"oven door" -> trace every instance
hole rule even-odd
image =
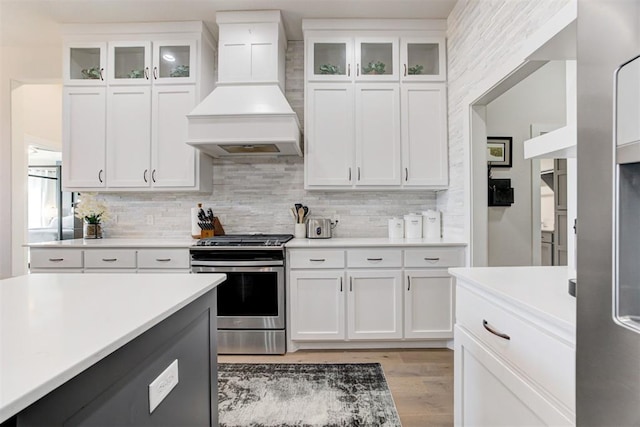
[[[284,266],[222,267],[199,267],[194,269],[194,273],[223,273],[227,274],[227,280],[217,287],[218,329],[285,329],[285,311]]]

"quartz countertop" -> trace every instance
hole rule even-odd
[[[467,244],[459,241],[441,240],[413,239],[366,238],[340,238],[318,239],[295,238],[286,243],[286,247],[290,249],[309,248],[332,248],[355,247],[422,247],[455,246],[465,246]]]
[[[9,418],[135,338],[208,292],[226,279],[225,274],[161,274],[35,274],[0,280],[0,423]]]
[[[571,276],[568,267],[558,266],[551,267],[535,266],[533,267],[486,267],[464,268],[450,268],[449,272],[461,283],[467,282],[497,298],[505,300],[541,320],[549,323],[564,331],[567,337],[575,342],[576,312],[576,299],[568,294],[568,280]]]
[[[149,238],[145,239],[139,238],[105,238],[101,239],[75,239],[26,244],[25,246],[35,248],[131,248],[135,247],[148,248],[189,248],[195,244],[197,240],[192,238],[174,239]]]

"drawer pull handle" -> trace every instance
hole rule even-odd
[[[384,259],[382,258],[367,258],[368,261],[381,261]]]
[[[156,258],[156,261],[159,262],[167,262],[171,261],[171,258]]]
[[[324,259],[308,259],[312,262],[323,262],[326,260]]]
[[[64,258],[49,258],[49,261],[52,262],[60,262],[64,260]]]
[[[489,332],[497,336],[506,340],[510,340],[510,336],[506,334],[499,332],[489,325],[488,321],[487,321],[483,319],[483,327]]]
[[[411,281],[410,276],[407,276],[407,278],[408,286],[407,291],[410,291],[411,285]]]
[[[117,258],[102,258],[102,261],[107,262],[113,262],[117,261]]]
[[[427,261],[438,261],[441,259],[438,257],[425,257],[424,260]]]

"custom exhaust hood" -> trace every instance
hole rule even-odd
[[[302,155],[299,119],[284,96],[286,38],[279,11],[250,11],[246,12],[217,12],[216,21],[219,27],[218,78],[217,87],[187,115],[188,125],[188,144],[214,157],[258,155]]]

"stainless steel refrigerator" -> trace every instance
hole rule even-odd
[[[626,62],[640,54],[640,0],[578,0],[577,46],[578,208],[577,241],[577,308],[576,419],[579,426],[640,426],[640,60]]]

